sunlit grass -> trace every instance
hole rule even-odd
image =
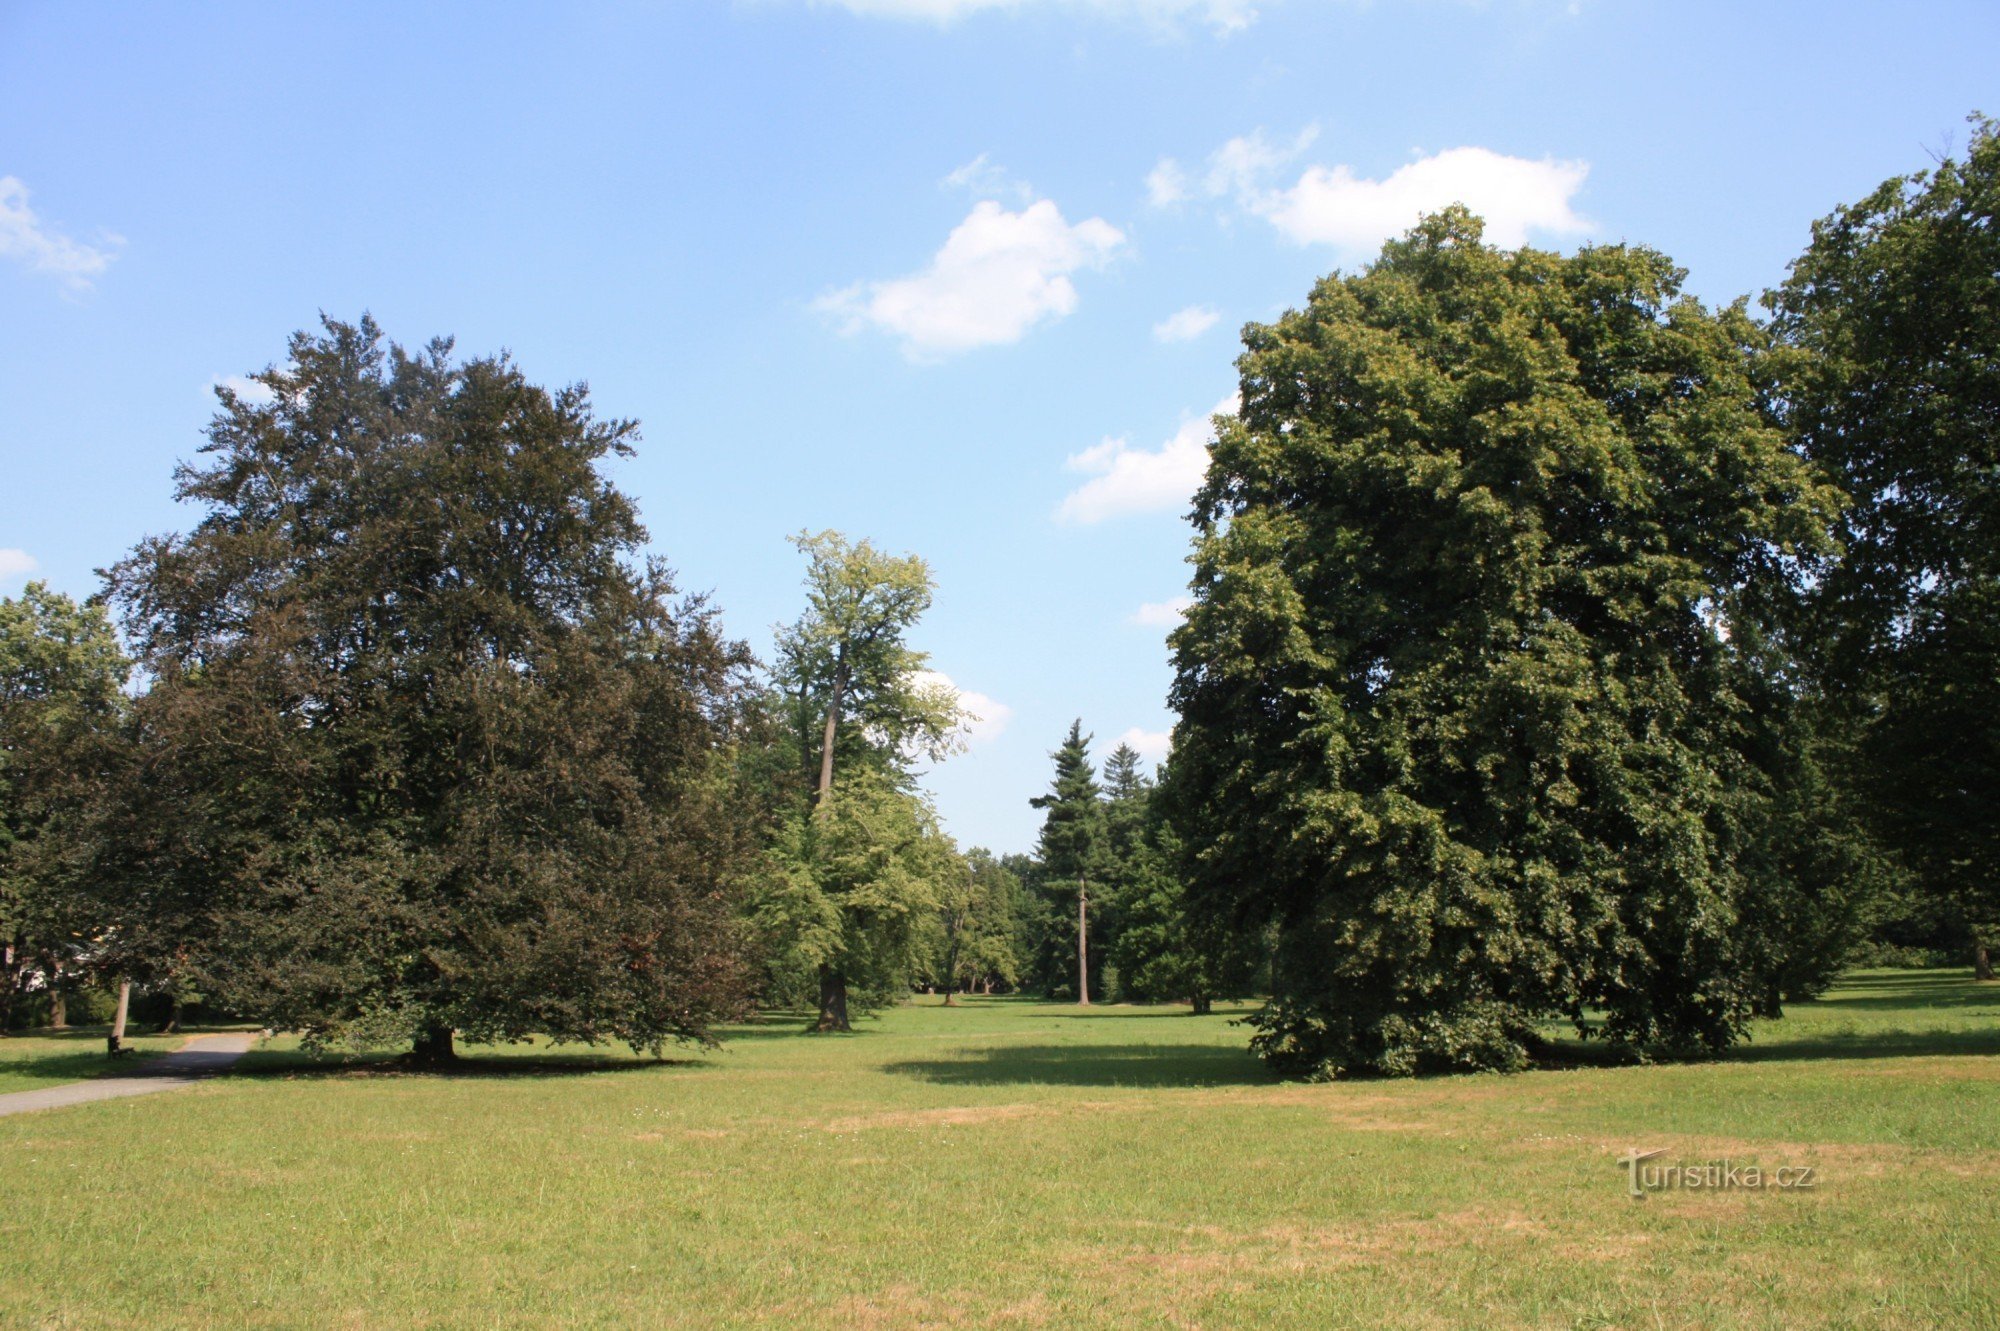
[[[682,1050],[662,1064],[621,1051],[486,1049],[459,1075],[409,1074],[374,1060],[312,1067],[278,1043],[234,1076],[179,1093],[0,1120],[0,1325],[56,1326],[1331,1327],[1974,1326],[2000,1324],[2000,1228],[1984,1219],[2000,1170],[2000,986],[1974,986],[1962,972],[1873,972],[1761,1029],[1739,1055],[1714,1063],[1306,1086],[1275,1083],[1247,1053],[1231,1014],[978,1000],[945,1010],[929,999],[867,1021],[850,1037],[809,1037],[789,1014],[733,1030],[723,1050]],[[1667,1148],[1671,1158],[1815,1166],[1821,1185],[1808,1192],[1668,1192],[1633,1201],[1615,1159],[1630,1148]]]

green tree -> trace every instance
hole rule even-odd
[[[114,922],[91,909],[62,874],[59,847],[77,818],[79,802],[101,793],[100,772],[115,759],[125,701],[121,691],[130,669],[102,605],[81,604],[38,581],[29,583],[19,598],[0,598],[0,1035],[10,1027],[17,1001],[30,983],[47,986],[53,1000],[82,969],[85,955],[97,956],[115,939]]]
[[[963,855],[953,854],[937,884],[937,906],[928,957],[923,968],[929,982],[943,993],[946,1006],[952,1005],[955,992],[1015,983],[1020,971],[1014,949],[1015,894],[1019,891],[1017,880],[986,851],[977,848]]]
[[[1189,903],[1182,842],[1165,818],[1165,794],[1148,779],[1133,784],[1121,777],[1116,753],[1106,769],[1112,796],[1108,802],[1117,866],[1114,871],[1116,930],[1107,948],[1125,996],[1142,1001],[1187,1001],[1198,1015],[1211,1011],[1214,999],[1247,993],[1267,947],[1262,929],[1235,930],[1227,919],[1209,920]],[[1127,821],[1129,832],[1116,826]]]
[[[893,556],[827,531],[794,539],[807,558],[807,609],[779,638],[775,673],[798,757],[814,774],[810,807],[795,799],[779,816],[778,875],[765,886],[757,910],[760,927],[781,965],[809,960],[818,979],[819,1030],[849,1030],[850,985],[865,988],[872,1002],[912,977],[919,931],[914,923],[933,909],[939,859],[932,849],[936,820],[915,791],[910,767],[918,757],[941,758],[957,745],[964,720],[955,695],[926,675],[926,655],[908,646],[907,634],[931,604],[934,587],[928,567],[918,556]]]
[[[267,403],[222,390],[203,465],[181,468],[177,496],[206,510],[190,534],[146,540],[110,577],[152,688],[135,707],[146,790],[177,815],[169,838],[107,837],[115,880],[178,896],[216,982],[234,1009],[317,1040],[410,1038],[420,1058],[451,1058],[454,1031],[483,1042],[531,1034],[657,1050],[668,1040],[696,1040],[740,1006],[744,975],[734,899],[756,849],[729,795],[747,651],[720,636],[709,606],[677,595],[662,564],[634,562],[647,537],[631,504],[598,469],[637,440],[633,423],[596,419],[584,388],[540,389],[504,357],[455,361],[445,339],[409,355],[366,319],[293,336],[287,364],[260,373]]]
[[[1037,849],[1041,885],[1052,908],[1066,899],[1068,905],[1053,909],[1047,936],[1052,945],[1064,935],[1061,921],[1066,915],[1074,927],[1069,934],[1077,1001],[1081,1006],[1089,1004],[1093,964],[1089,957],[1089,895],[1092,882],[1101,879],[1108,863],[1102,791],[1088,754],[1091,737],[1082,733],[1080,719],[1074,722],[1061,746],[1051,756],[1056,768],[1049,794],[1031,798],[1031,806],[1046,811]]]
[[[1933,170],[1888,180],[1865,198],[1819,221],[1784,286],[1767,296],[1783,346],[1779,389],[1789,425],[1804,452],[1836,478],[1850,499],[1840,528],[1841,552],[1811,585],[1806,630],[1838,721],[1852,733],[1854,762],[1844,770],[1873,828],[1913,871],[1919,884],[1963,920],[1982,979],[1992,977],[1988,948],[2000,923],[2000,890],[1992,870],[2000,848],[2000,465],[2000,124],[1977,116],[1965,155],[1943,158]]]
[[[1195,509],[1194,606],[1173,639],[1179,724],[1170,769],[1171,822],[1185,839],[1196,906],[1247,931],[1277,921],[1273,1000],[1257,1019],[1256,1048],[1277,1066],[1306,1074],[1524,1065],[1545,1017],[1601,1011],[1604,1033],[1627,1048],[1717,1048],[1738,1035],[1767,992],[1759,951],[1742,933],[1762,881],[1738,870],[1739,849],[1769,834],[1770,800],[1742,722],[1756,661],[1731,645],[1756,625],[1797,552],[1822,543],[1834,500],[1770,420],[1751,370],[1764,336],[1739,305],[1714,312],[1679,294],[1682,273],[1658,252],[1623,245],[1583,249],[1574,256],[1485,246],[1478,220],[1457,207],[1424,221],[1361,275],[1322,279],[1305,308],[1246,330],[1240,417],[1223,417]]]

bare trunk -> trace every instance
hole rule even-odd
[[[1193,1015],[1209,1015],[1212,1011],[1212,998],[1207,994],[1198,992],[1191,999]]]
[[[943,1007],[955,1006],[954,993],[953,986],[947,985],[944,991]]]
[[[131,985],[129,980],[121,980],[119,988],[118,997],[111,1030],[107,1038],[108,1053],[114,1057],[122,1052],[128,1017]]]
[[[1993,981],[1995,975],[1988,947],[1984,941],[1977,941],[1974,949],[1975,979],[1979,981]]]
[[[431,1066],[441,1066],[456,1062],[458,1057],[454,1048],[454,1032],[452,1026],[439,1024],[427,1027],[417,1036],[412,1048],[412,1061]]]
[[[1079,893],[1077,947],[1079,984],[1078,989],[1078,1002],[1080,1006],[1088,1006],[1090,1002],[1088,987],[1087,910],[1087,886],[1084,880],[1079,878]]]
[[[850,1032],[851,1028],[848,1012],[846,984],[844,974],[835,968],[822,965],[819,970],[820,988],[820,1010],[815,1030],[819,1032]]]
[[[835,744],[841,704],[847,679],[847,672],[843,648],[837,662],[823,733],[822,758],[815,805],[824,806],[830,794],[833,776]]]
[[[182,997],[177,994],[172,996],[170,1010],[158,1031],[162,1034],[179,1033],[184,1014],[184,1003]]]
[[[64,1029],[68,1028],[66,997],[64,990],[51,985],[50,1027],[56,1029]]]

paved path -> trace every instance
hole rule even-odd
[[[182,1088],[229,1067],[256,1043],[257,1032],[232,1032],[191,1038],[181,1049],[136,1064],[129,1075],[74,1082],[41,1089],[0,1094],[0,1116]]]

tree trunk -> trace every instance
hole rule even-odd
[[[1191,1002],[1194,1015],[1209,1015],[1212,1011],[1212,997],[1205,993],[1198,992],[1192,997]]]
[[[458,1057],[453,1045],[454,1029],[448,1025],[433,1025],[425,1028],[417,1037],[412,1048],[412,1061],[429,1066],[441,1066],[456,1062]]]
[[[54,1029],[66,1029],[68,1026],[66,1000],[66,993],[51,983],[50,990],[50,1026]]]
[[[107,1039],[108,1053],[114,1057],[122,1052],[128,1017],[131,985],[129,980],[121,980],[119,988],[118,997],[111,1030]]]
[[[830,793],[833,775],[835,745],[840,709],[847,677],[843,645],[838,656],[830,699],[823,732],[822,760],[816,795],[816,806],[824,806]]]
[[[171,997],[171,1005],[168,1015],[159,1028],[160,1034],[173,1034],[179,1032],[184,1014],[184,1002],[180,995],[176,994]]]
[[[1988,947],[1984,941],[1976,941],[1974,949],[1975,979],[1979,981],[1993,981],[1995,975]]]
[[[1077,937],[1078,972],[1079,976],[1078,995],[1079,1006],[1087,1006],[1091,1003],[1088,990],[1087,907],[1087,886],[1084,880],[1079,878],[1078,932]]]
[[[820,1013],[814,1030],[821,1032],[850,1032],[851,1028],[848,1012],[846,984],[844,974],[835,968],[822,965],[819,970],[820,986]]]

